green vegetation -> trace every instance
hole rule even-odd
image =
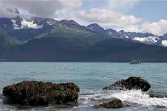
[[[10,36],[9,36],[7,32],[0,28],[0,45],[2,46],[3,45],[5,47],[11,47],[17,45],[21,44],[20,43],[18,40]]]

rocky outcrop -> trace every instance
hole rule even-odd
[[[8,101],[12,101],[14,103],[22,105],[29,105],[33,106],[40,105],[57,104],[65,104],[70,102],[75,103],[77,102],[78,97],[78,93],[80,90],[78,86],[73,83],[68,83],[56,84],[48,82],[47,83],[35,81],[24,81],[17,84],[14,84],[3,88],[3,92],[4,96],[6,96]]]
[[[141,89],[143,91],[148,91],[151,86],[146,80],[142,79],[139,77],[129,77],[129,78],[125,80],[123,79],[119,81],[118,81],[111,85],[107,87],[103,88],[103,89],[110,90],[126,90],[137,89]]]
[[[123,106],[123,102],[119,99],[115,98],[117,99],[115,99],[108,103],[104,103],[99,105],[95,105],[94,108],[97,108],[95,109],[100,108],[122,108]]]

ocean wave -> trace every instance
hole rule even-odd
[[[109,91],[97,90],[95,91],[91,90],[90,92],[86,92],[81,94],[79,98],[79,99],[84,100],[92,100],[97,101],[107,99],[111,99],[112,97],[112,95],[113,91]]]
[[[121,100],[126,103],[135,104],[142,105],[140,106],[147,107],[155,107],[153,106],[167,107],[167,98],[151,98],[149,94],[147,92],[143,92],[139,90],[135,90],[119,91],[107,91],[99,90],[97,91],[93,91],[95,92],[89,91],[92,93],[85,93],[80,95],[79,100],[83,102],[83,104],[90,104],[93,100],[94,102],[97,101],[101,102],[106,101],[111,101],[112,98],[117,98]]]
[[[149,94],[148,96],[148,94],[143,92],[139,90],[131,90],[127,91],[123,91],[113,94],[112,93],[112,97],[115,97],[121,99],[121,100],[126,102],[133,103],[145,106],[147,107],[152,106],[163,106],[167,107],[167,98],[151,98]]]

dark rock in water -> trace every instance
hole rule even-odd
[[[164,106],[157,106],[157,108],[167,108]]]
[[[149,92],[148,95],[149,93],[150,97],[155,98],[167,98],[167,93],[154,92]]]
[[[115,98],[117,99],[115,99],[108,103],[104,103],[99,105],[95,105],[94,108],[97,108],[95,109],[100,108],[122,108],[123,106],[123,102],[119,99]]]
[[[55,109],[48,109],[50,110],[46,110],[49,111],[59,111]]]
[[[143,91],[148,91],[151,86],[146,80],[142,79],[139,77],[129,77],[129,78],[125,80],[123,79],[119,81],[118,81],[111,85],[107,87],[106,87],[102,89],[111,90],[124,90],[127,89],[125,90],[137,89],[141,89]]]
[[[34,107],[31,106],[19,105],[16,106],[16,107],[21,110],[30,109]]]
[[[69,83],[55,84],[48,82],[47,83],[35,81],[24,81],[17,84],[14,84],[3,88],[3,92],[4,96],[6,96],[8,100],[13,102],[14,104],[27,105],[35,106],[38,105],[58,104],[65,104],[70,102],[75,103],[77,103],[78,96],[78,92],[80,91],[79,87],[73,83]]]

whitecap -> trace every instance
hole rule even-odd
[[[122,100],[123,101],[131,103],[133,103],[145,106],[147,107],[152,106],[163,106],[167,107],[167,98],[151,98],[148,94],[143,92],[139,90],[129,90],[127,91],[122,91],[112,94],[112,97],[114,97]]]
[[[143,92],[139,90],[135,90],[119,91],[109,91],[97,90],[99,91],[94,91],[93,94],[91,90],[90,92],[92,93],[82,94],[80,95],[79,100],[82,101],[83,104],[88,104],[93,101],[95,102],[97,101],[101,102],[106,101],[111,101],[112,98],[117,98],[121,100],[126,103],[136,104],[140,105],[144,107],[163,106],[167,107],[167,98],[151,98],[149,94],[147,92]]]

